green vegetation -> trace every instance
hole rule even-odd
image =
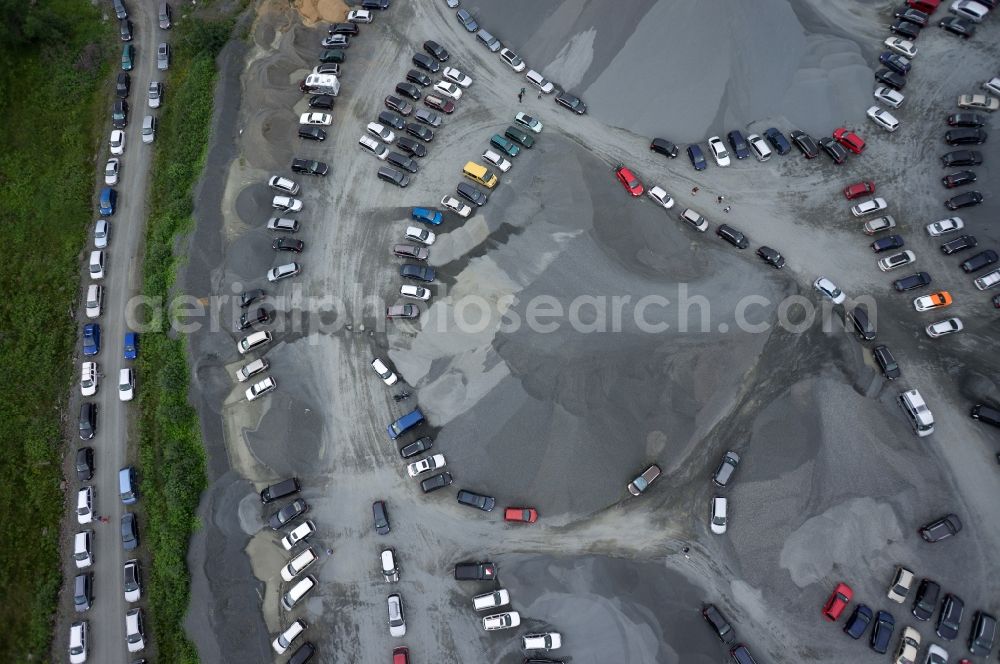
[[[0,0],[0,243],[6,255],[0,277],[0,357],[4,366],[0,390],[0,508],[3,526],[0,535],[0,662],[42,661],[48,653],[62,576],[59,554],[59,530],[64,508],[62,461],[76,446],[62,437],[67,393],[76,377],[71,361],[78,328],[71,314],[79,304],[80,260],[87,243],[95,181],[94,150],[104,131],[109,94],[109,64],[116,60],[116,38],[109,23],[101,23],[99,10],[86,1],[49,0],[43,3]]]
[[[184,633],[183,620],[189,601],[189,575],[185,559],[189,537],[199,525],[195,514],[205,482],[205,459],[198,417],[186,398],[189,379],[184,340],[171,336],[166,322],[161,328],[143,335],[138,367],[144,383],[140,398],[139,445],[142,499],[147,515],[144,538],[152,554],[147,621],[161,661],[176,663],[197,662],[196,650]],[[233,25],[231,20],[207,21],[190,17],[178,25],[178,38],[167,84],[170,95],[160,119],[153,173],[145,255],[143,294],[154,301],[167,302],[180,259],[173,254],[175,239],[192,228],[192,190],[202,171],[209,136],[216,71],[214,59],[226,41]]]

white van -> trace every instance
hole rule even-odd
[[[75,533],[74,542],[74,558],[77,569],[87,568],[93,564],[93,560],[91,552],[91,544],[92,530]]]
[[[339,80],[336,75],[328,74],[309,74],[306,78],[304,84],[306,91],[313,93],[321,93],[336,96],[339,94],[340,86]]]
[[[473,599],[474,608],[477,612],[506,605],[510,603],[510,599],[509,592],[502,588],[495,591],[475,596]]]
[[[316,583],[312,576],[307,576],[299,581],[282,596],[281,604],[287,610],[291,610],[308,592],[312,590]]]
[[[546,94],[553,92],[554,84],[547,80],[538,72],[532,69],[525,74],[528,81],[542,92]]]
[[[92,507],[93,501],[93,486],[87,486],[79,489],[78,494],[76,510],[77,520],[79,524],[83,525],[91,522],[93,517],[93,511]]]
[[[92,319],[98,318],[101,314],[103,306],[103,286],[96,284],[89,284],[86,297],[86,317]]]
[[[704,233],[708,228],[708,223],[700,214],[693,210],[688,208],[683,210],[679,216],[680,220],[690,225],[697,230]]]
[[[932,434],[934,430],[934,419],[932,414],[919,392],[915,388],[901,393],[898,398],[899,403],[911,424],[916,434],[921,437],[927,436]]]
[[[292,559],[282,568],[281,573],[283,580],[290,582],[299,574],[317,560],[317,556],[314,550],[310,547]]]
[[[238,344],[238,349],[241,354],[245,354],[271,342],[272,337],[269,331],[258,331],[247,336],[240,340]]]

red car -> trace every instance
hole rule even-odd
[[[907,0],[906,4],[910,7],[931,15],[937,8],[940,3],[940,0]]]
[[[538,517],[538,513],[534,508],[522,507],[509,507],[505,509],[504,518],[505,521],[514,522],[535,523]]]
[[[424,97],[424,104],[433,109],[441,111],[447,114],[451,114],[455,109],[455,104],[449,100],[445,100],[433,95],[428,95]]]
[[[408,651],[408,647],[395,647],[392,652],[392,664],[409,664]]]
[[[865,142],[856,134],[844,128],[838,128],[833,133],[834,139],[847,149],[856,154],[859,155],[863,152],[866,146]]]
[[[853,597],[853,593],[850,587],[843,583],[838,583],[834,591],[829,598],[823,608],[822,612],[824,617],[830,621],[836,621]]]
[[[876,189],[874,181],[861,181],[847,186],[844,190],[845,197],[849,200],[875,193]]]
[[[642,196],[645,190],[643,185],[639,179],[625,166],[619,165],[615,172],[618,179],[633,197],[637,197]]]

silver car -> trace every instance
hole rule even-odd
[[[392,594],[387,597],[388,620],[390,635],[394,637],[403,637],[406,632],[406,628],[402,602],[399,594]]]
[[[271,269],[268,273],[267,277],[270,282],[273,282],[296,275],[301,271],[299,264],[295,262],[280,265]]]
[[[165,43],[159,43],[157,50],[157,70],[164,71],[169,68],[170,58],[170,53],[171,53],[169,44]]]

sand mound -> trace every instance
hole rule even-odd
[[[292,4],[301,16],[305,25],[310,26],[320,22],[340,22],[345,20],[348,10],[347,5],[341,0],[297,0]]]

